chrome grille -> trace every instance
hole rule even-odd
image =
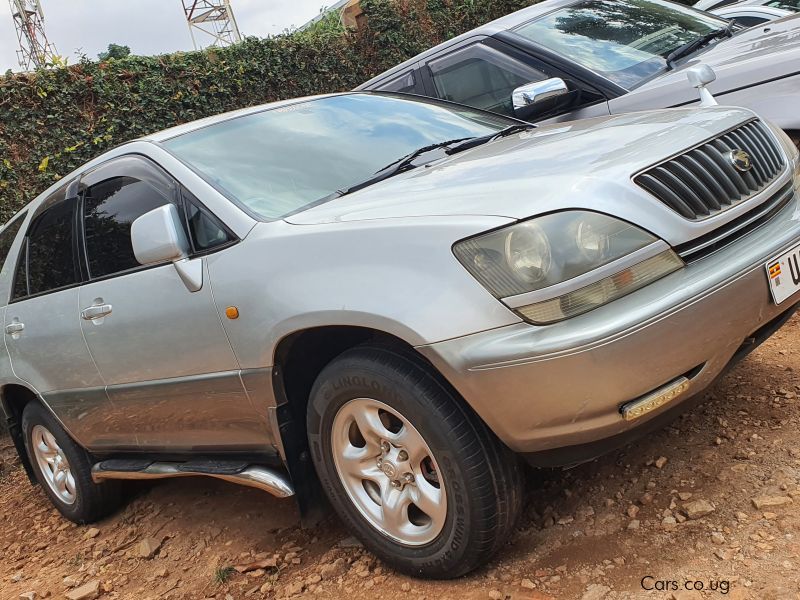
[[[784,166],[783,155],[775,139],[763,123],[755,120],[728,132],[685,153],[653,167],[635,177],[633,181],[687,219],[699,220],[715,215],[751,197],[769,185],[779,174]],[[736,168],[731,157],[738,149],[748,153],[752,165],[749,170],[741,171]]]

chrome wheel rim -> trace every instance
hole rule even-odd
[[[45,481],[52,492],[64,503],[70,505],[74,503],[77,497],[74,477],[67,459],[51,432],[41,425],[35,425],[31,433],[33,454]]]
[[[331,439],[334,462],[339,478],[350,499],[365,519],[382,534],[404,545],[417,546],[432,542],[444,528],[447,512],[445,483],[433,454],[422,436],[412,424],[395,409],[377,400],[366,398],[358,398],[349,401],[341,407],[334,418]]]

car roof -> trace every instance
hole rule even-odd
[[[376,83],[413,66],[416,63],[427,58],[443,49],[474,37],[488,37],[514,28],[544,14],[556,9],[578,3],[583,0],[546,0],[500,18],[453,38],[415,56],[408,60],[380,74],[354,89],[359,90],[367,89]]]

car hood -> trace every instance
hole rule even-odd
[[[286,218],[291,224],[313,224],[394,218],[459,215],[499,216],[517,219],[564,208],[586,208],[616,214],[632,215],[639,211],[665,210],[661,204],[632,183],[631,177],[640,170],[719,134],[754,116],[749,110],[730,107],[716,107],[702,110],[676,109],[636,113],[545,126],[499,140],[413,170]]]
[[[731,38],[723,39],[675,69],[633,90],[632,96],[648,95],[662,103],[666,93],[671,105],[697,100],[697,91],[686,82],[686,69],[701,63],[710,65],[715,71],[718,79],[707,87],[717,95],[800,72],[800,14],[787,17],[744,30]],[[719,98],[720,103],[724,103],[724,98]]]

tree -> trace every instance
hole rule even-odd
[[[131,54],[130,46],[124,45],[126,46],[110,43],[106,52],[102,52],[97,56],[102,62],[110,59],[123,59]]]

